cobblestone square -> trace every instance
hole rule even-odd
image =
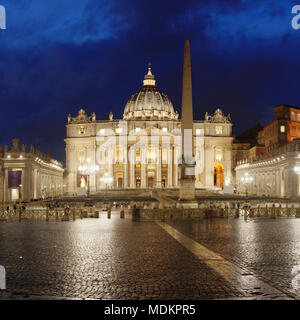
[[[113,214],[111,219],[106,219],[104,215],[97,219],[86,219],[69,222],[0,222],[0,264],[6,268],[7,277],[6,290],[0,292],[0,299],[257,299],[299,299],[300,275],[299,250],[300,237],[299,233],[300,223],[299,219],[258,219],[245,222],[243,219],[224,219],[176,221],[163,224],[152,222],[133,222]],[[236,278],[239,271],[246,280],[248,274],[261,284],[254,288],[250,280],[239,282]],[[185,244],[171,235],[173,231],[185,240]],[[210,253],[213,257],[202,257]],[[224,272],[226,266],[229,277]],[[194,248],[199,244],[196,254]],[[236,272],[232,269],[241,270]]]

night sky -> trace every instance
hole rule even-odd
[[[141,87],[143,78],[149,62],[160,89],[166,93],[173,103],[174,109],[180,112],[184,39],[188,37],[191,41],[194,113],[195,119],[203,119],[206,111],[212,114],[219,106],[226,114],[231,113],[234,126],[234,133],[238,134],[259,122],[265,124],[272,120],[272,106],[283,103],[300,106],[299,80],[300,70],[299,49],[300,31],[291,28],[291,9],[298,1],[236,0],[217,1],[135,0],[45,0],[0,0],[0,4],[7,8],[7,30],[0,30],[0,101],[1,109],[0,126],[1,130],[0,144],[9,144],[12,138],[19,137],[22,143],[31,144],[61,161],[65,159],[64,141],[67,116],[70,112],[74,118],[82,106],[90,115],[95,110],[98,119],[106,119],[110,110],[116,118],[121,118],[126,103],[130,96]]]

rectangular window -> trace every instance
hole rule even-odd
[[[286,126],[282,125],[280,127],[280,132],[283,133],[285,132],[285,127]]]
[[[139,148],[136,152],[136,161],[139,162],[141,161],[141,155],[140,150]]]
[[[11,189],[18,189],[21,185],[22,170],[10,170],[12,171],[8,171],[8,188]]]
[[[85,127],[84,126],[80,126],[79,129],[79,135],[81,135],[85,134]]]
[[[148,161],[153,162],[155,162],[156,158],[156,154],[155,149],[153,146],[149,146],[148,148],[147,155]]]
[[[162,149],[162,161],[165,165],[167,163],[168,157],[168,153],[167,149]]]
[[[215,129],[216,134],[222,134],[223,132],[223,127],[221,126],[216,126]]]

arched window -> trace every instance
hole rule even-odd
[[[222,164],[216,164],[214,168],[214,186],[218,187],[223,188],[224,184],[224,168]]]

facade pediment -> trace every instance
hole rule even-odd
[[[68,124],[72,123],[76,124],[81,123],[89,123],[93,121],[95,121],[96,117],[94,113],[93,112],[92,116],[88,116],[85,111],[86,110],[81,109],[78,111],[78,115],[76,117],[72,118],[70,114],[68,117]]]
[[[209,115],[206,111],[205,118],[205,122],[214,123],[232,123],[230,114],[229,113],[226,117],[223,113],[222,110],[218,108],[213,115]]]

